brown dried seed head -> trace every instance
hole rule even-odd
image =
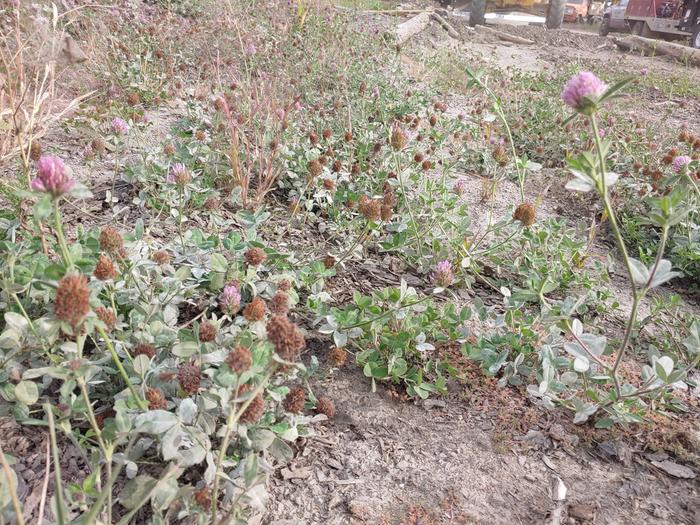
[[[189,363],[185,363],[179,366],[177,377],[181,388],[188,394],[194,394],[198,392],[201,381],[201,371],[198,365]]]
[[[261,264],[266,261],[267,255],[263,249],[258,247],[254,247],[246,250],[244,257],[247,264],[251,266],[257,266]]]
[[[381,220],[385,222],[389,222],[392,219],[393,215],[393,210],[392,206],[382,205],[380,211],[380,216]]]
[[[281,314],[283,315],[289,313],[289,298],[287,294],[282,291],[278,291],[273,297],[270,302],[269,307],[270,311],[274,314]]]
[[[395,123],[393,127],[392,132],[390,138],[390,144],[395,151],[401,150],[405,147],[407,140],[406,134],[401,128],[398,123]]]
[[[318,159],[314,159],[309,162],[307,166],[309,176],[313,179],[320,177],[323,173],[323,167],[321,163]]]
[[[90,292],[87,278],[82,275],[72,274],[64,277],[59,281],[54,302],[54,311],[57,318],[67,323],[75,328],[80,323],[90,310],[89,300],[90,296]]]
[[[217,198],[213,197],[209,197],[204,201],[203,205],[204,209],[208,210],[209,211],[217,210],[220,206],[220,202]]]
[[[97,154],[101,154],[105,151],[106,143],[105,145],[105,140],[101,137],[96,137],[91,141],[90,145],[91,147],[93,152]]]
[[[347,352],[345,349],[336,347],[334,346],[329,353],[329,360],[332,365],[336,367],[340,367],[340,366],[344,365],[347,360]]]
[[[164,250],[160,250],[153,253],[151,257],[153,261],[160,265],[164,265],[170,263],[170,256],[168,252]]]
[[[327,255],[323,260],[324,267],[327,269],[331,268],[335,265],[336,261],[335,257],[331,256],[332,255]]]
[[[330,179],[324,179],[323,182],[323,187],[327,190],[333,190],[335,186],[333,181]]]
[[[277,285],[279,290],[284,291],[289,291],[291,288],[291,283],[288,279],[283,279]]]
[[[204,487],[194,492],[194,499],[197,505],[199,505],[203,509],[208,511],[211,506],[211,491],[208,487]]]
[[[127,101],[128,105],[133,106],[139,104],[140,100],[138,93],[134,92],[132,92],[128,94]]]
[[[112,226],[106,226],[101,230],[99,238],[99,245],[102,250],[113,256],[121,257],[124,247],[123,240],[120,233]]]
[[[262,320],[264,318],[266,311],[266,306],[264,301],[261,297],[257,296],[246,306],[243,313],[246,320],[250,322],[254,322]]]
[[[330,420],[334,417],[336,412],[334,404],[330,398],[322,396],[317,399],[317,401],[315,409],[318,413],[326,415]]]
[[[148,402],[149,409],[154,410],[163,410],[167,408],[167,401],[165,396],[161,390],[157,388],[148,388],[146,392],[146,399]]]
[[[323,130],[322,134],[323,138],[327,140],[331,138],[332,136],[332,130],[327,128]]]
[[[37,161],[41,158],[42,153],[42,149],[41,145],[38,141],[34,140],[35,141],[32,141],[29,153],[30,160]]]
[[[249,349],[239,345],[230,352],[224,361],[232,370],[238,374],[240,374],[248,370],[252,364],[252,356]]]
[[[536,215],[536,211],[533,205],[529,203],[521,203],[516,209],[513,215],[513,219],[520,221],[524,226],[528,227],[535,223]]]
[[[351,142],[353,138],[353,134],[349,131],[347,131],[346,133],[345,131],[344,138],[345,142]]]
[[[299,413],[303,411],[306,399],[305,390],[301,387],[293,387],[284,399],[283,404],[285,411],[292,413]]]
[[[312,145],[314,145],[318,144],[319,141],[318,136],[315,132],[310,132],[308,136],[309,140]]]
[[[378,221],[381,217],[381,204],[379,200],[374,199],[370,199],[365,195],[360,197],[358,204],[358,210],[362,216],[366,219],[370,221]]]
[[[165,154],[169,156],[174,154],[176,150],[174,145],[170,143],[165,145],[163,150]]]
[[[116,325],[117,319],[116,315],[111,309],[101,306],[94,310],[99,320],[100,320],[106,325],[107,332],[111,332]]]
[[[101,254],[98,259],[94,272],[94,276],[98,279],[104,281],[117,278],[117,271],[110,257],[105,254]]]
[[[265,405],[263,397],[261,394],[258,394],[251,402],[244,412],[241,414],[240,421],[245,424],[251,424],[255,423],[260,420],[264,413],[265,409]]]
[[[296,361],[300,352],[305,347],[305,340],[299,328],[288,320],[286,316],[280,315],[273,315],[267,323],[267,332],[268,338],[273,344],[278,355],[283,359],[287,361]]]
[[[210,342],[215,340],[218,331],[217,326],[213,323],[209,321],[205,321],[200,324],[199,329],[199,340],[202,342]]]
[[[146,343],[138,343],[132,351],[132,357],[136,357],[140,355],[145,355],[150,359],[154,357],[156,353],[156,349],[153,345]]]
[[[200,142],[205,140],[206,136],[205,132],[202,130],[197,130],[195,134],[195,138]]]

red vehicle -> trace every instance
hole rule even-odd
[[[678,38],[690,36],[692,47],[700,48],[700,0],[613,0],[605,10],[599,33],[604,36],[611,31],[629,31],[640,36],[652,38]]]

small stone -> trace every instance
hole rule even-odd
[[[595,506],[591,504],[580,503],[570,505],[568,510],[569,516],[578,520],[583,521],[595,521],[596,510]]]

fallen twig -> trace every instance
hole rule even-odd
[[[495,35],[498,38],[505,41],[518,44],[527,45],[531,45],[535,43],[535,41],[524,38],[516,36],[500,31],[481,25],[476,26],[477,31],[484,32]]]
[[[430,22],[431,18],[430,12],[423,12],[402,23],[397,25],[395,29],[396,39],[397,43],[401,44],[405,42],[413,36],[423,31],[427,27]]]
[[[442,16],[437,13],[431,13],[431,17],[437,22],[448,32],[449,36],[456,39],[460,39],[460,34],[455,30],[453,26],[448,23]]]
[[[665,56],[673,58],[683,63],[700,67],[700,51],[689,47],[669,42],[664,42],[635,35],[632,35],[621,38],[612,38],[613,42],[624,51],[642,51],[647,53],[652,56]]]

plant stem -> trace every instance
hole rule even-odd
[[[184,205],[183,198],[183,187],[179,185],[179,199],[178,222],[178,232],[182,247],[184,253],[185,250],[185,244],[182,231],[182,213]]]
[[[64,263],[68,269],[72,267],[72,263],[65,239],[62,226],[60,210],[59,205],[59,199],[54,199],[54,214],[55,226],[56,234],[61,252]]]
[[[145,402],[139,396],[129,378],[113,346],[111,341],[105,332],[101,327],[97,327],[97,329],[104,341],[120,374],[134,397],[140,409],[146,411],[148,408]]]
[[[616,215],[610,202],[606,182],[606,162],[595,114],[590,116],[599,163],[600,191],[606,213],[617,245],[625,262],[632,293],[632,305],[622,344],[618,350],[615,362],[611,372],[615,384],[615,388],[618,398],[621,396],[621,386],[617,375],[617,371],[629,344],[636,320],[640,302],[642,297],[638,291],[634,279],[631,261],[618,225]]]
[[[63,525],[66,523],[65,512],[65,507],[62,480],[60,462],[57,444],[56,434],[53,411],[51,405],[47,403],[43,406],[47,415],[49,427],[50,440],[51,444],[54,466],[55,485],[56,509],[56,519],[58,525]]]
[[[413,230],[417,236],[419,231],[406,190],[404,185],[398,153],[394,151],[394,158],[396,166],[396,174],[402,193],[406,207],[408,211]],[[420,258],[423,259],[423,253],[421,239],[416,238],[416,241]]]
[[[12,503],[18,525],[24,525],[25,523],[20,502],[16,492],[16,487],[13,486],[13,478],[11,474],[11,470],[3,451],[1,444],[0,445],[0,459],[7,483],[7,488],[12,500]]]
[[[233,429],[243,413],[258,395],[260,394],[267,384],[270,378],[276,369],[276,365],[273,365],[269,371],[252,392],[249,398],[243,403],[237,411],[231,410],[227,421],[226,430],[222,441],[217,460],[215,474],[212,489],[210,523],[214,524],[217,523],[217,507],[219,478],[221,470],[221,466],[227,450]],[[238,381],[237,383],[235,395],[238,396]]]

